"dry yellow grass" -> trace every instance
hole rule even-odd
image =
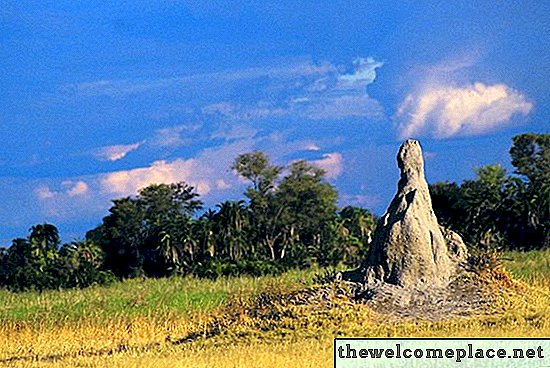
[[[143,313],[106,315],[99,319],[89,318],[57,319],[48,321],[12,319],[5,317],[0,328],[0,366],[17,367],[153,367],[332,367],[333,338],[337,336],[388,337],[468,337],[502,337],[506,336],[539,337],[550,337],[550,275],[541,265],[548,264],[550,252],[538,252],[529,258],[516,254],[507,255],[511,260],[508,265],[520,280],[515,285],[498,291],[498,298],[487,313],[438,322],[416,321],[388,322],[362,305],[343,302],[324,309],[306,305],[279,309],[274,317],[267,314],[253,314],[246,299],[256,290],[278,289],[287,286],[296,288],[297,282],[264,280],[261,288],[248,288],[246,280],[239,279],[240,287],[234,290],[229,280],[218,290],[216,284],[206,284],[215,291],[226,289],[233,295],[239,290],[237,301],[203,308],[196,308],[186,313],[175,310],[155,314],[154,310]],[[184,343],[178,340],[192,332],[198,336],[209,333],[217,323],[220,328],[214,336]],[[192,289],[197,286],[191,281]]]

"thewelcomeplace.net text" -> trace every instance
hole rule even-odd
[[[334,368],[381,367],[387,368],[400,367],[444,368],[451,367],[506,368],[550,368],[550,338],[336,338],[334,342]]]
[[[437,348],[419,348],[415,349],[409,348],[403,348],[399,343],[393,348],[364,348],[358,349],[352,348],[350,344],[338,347],[337,356],[341,359],[355,359],[359,358],[364,359],[404,359],[418,359],[422,358],[435,359],[450,359],[459,363],[466,359],[483,359],[487,358],[492,359],[496,358],[499,359],[544,359],[544,348],[540,346],[525,349],[523,348],[515,348],[511,351],[501,348],[474,349],[473,344],[468,344],[463,348],[449,348],[445,349]]]

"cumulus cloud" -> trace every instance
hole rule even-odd
[[[119,171],[104,174],[100,180],[100,185],[103,192],[119,195],[131,195],[135,194],[142,188],[152,184],[171,183],[190,179],[195,163],[194,159],[185,160],[181,159],[177,159],[171,162],[162,160],[153,162],[151,166]]]
[[[343,158],[341,153],[336,152],[332,153],[323,154],[323,158],[316,160],[312,161],[311,163],[325,170],[327,178],[332,179],[336,178],[336,177],[340,176],[343,170]]]
[[[88,193],[89,191],[89,187],[87,183],[83,181],[80,180],[73,184],[67,191],[68,196],[72,197],[84,195]]]
[[[503,84],[487,85],[479,82],[474,84],[461,87],[447,86],[443,85],[428,87],[416,93],[409,94],[398,108],[397,117],[401,122],[399,126],[399,132],[401,139],[417,135],[428,135],[438,138],[446,138],[454,136],[479,135],[502,128],[510,124],[510,119],[515,115],[527,115],[531,110],[533,106],[521,93]]]
[[[132,144],[124,145],[117,145],[107,146],[99,148],[96,152],[96,156],[102,160],[112,161],[116,161],[124,158],[129,153],[137,149],[141,146],[142,142]]]
[[[109,196],[121,196],[134,195],[141,189],[151,184],[172,183],[184,181],[195,187],[200,195],[206,195],[215,190],[225,190],[232,187],[231,182],[237,180],[231,173],[229,169],[233,160],[238,154],[252,150],[255,143],[251,138],[232,143],[205,149],[198,155],[193,158],[186,159],[180,158],[170,161],[163,160],[155,161],[151,165],[127,170],[115,171],[103,174],[98,177],[99,186],[102,193]]]
[[[61,197],[66,196],[71,197],[82,196],[88,194],[90,189],[87,183],[82,180],[74,181],[66,180],[61,183],[61,186],[67,189],[52,190],[48,185],[41,184],[35,189],[35,193],[37,197],[41,200],[47,200],[55,198],[59,200]]]
[[[379,102],[368,95],[366,88],[376,80],[376,69],[383,67],[383,62],[378,62],[370,58],[356,58],[353,63],[353,69],[347,73],[336,72],[330,73],[310,83],[306,88],[307,94],[293,98],[291,102],[293,112],[313,120],[356,118],[364,117],[373,118],[379,118],[383,116],[383,110]]]
[[[95,198],[92,194],[89,185],[85,180],[78,179],[72,180],[65,180],[60,183],[42,183],[37,186],[34,192],[39,201],[37,205],[43,215],[56,220],[74,219],[85,214],[92,213],[96,215],[100,214],[105,210],[104,205],[109,202],[103,198]]]
[[[532,102],[520,92],[502,83],[489,84],[479,81],[479,77],[472,76],[472,70],[479,61],[480,57],[474,50],[469,53],[442,60],[434,65],[416,67],[411,75],[413,79],[413,87],[399,106],[395,116],[400,138],[407,138],[413,136],[429,136],[439,139],[461,136],[481,135],[507,127],[513,123],[515,117],[528,115],[533,107]]]
[[[216,181],[216,188],[221,190],[228,189],[232,186],[231,185],[227,183],[224,179],[219,179],[217,180]]]

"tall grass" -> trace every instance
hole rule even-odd
[[[506,268],[518,279],[531,283],[549,283],[550,277],[550,249],[541,251],[519,252],[517,251],[504,253],[501,258]]]
[[[250,304],[240,302],[238,309],[230,312],[237,315],[242,312],[238,325],[232,327],[231,333],[183,344],[177,342],[191,332],[207,331],[213,315],[223,319],[228,307],[232,309],[235,299],[245,301],[252,296],[267,292],[298,290],[311,282],[318,270],[292,271],[276,277],[250,277],[224,278],[213,281],[192,278],[146,279],[131,280],[104,287],[94,287],[83,290],[50,291],[42,293],[31,292],[18,294],[0,290],[0,366],[22,366],[59,367],[74,366],[97,367],[281,367],[332,367],[332,339],[336,336],[493,336],[550,336],[550,251],[524,253],[510,252],[503,255],[504,266],[522,283],[522,293],[505,292],[488,313],[438,322],[420,321],[389,321],[360,305],[345,302],[330,309],[318,308],[314,305],[279,311],[281,318],[263,322],[261,315],[256,321],[246,309]]]
[[[312,269],[304,271],[294,270],[277,277],[272,276],[256,277],[245,276],[212,280],[189,277],[177,277],[157,279],[134,279],[116,283],[106,286],[95,286],[84,289],[60,290],[37,292],[14,293],[0,289],[0,324],[15,323],[30,325],[56,325],[73,322],[89,322],[102,323],[115,320],[129,321],[138,318],[152,318],[187,317],[197,312],[207,312],[220,306],[231,296],[250,296],[268,288],[295,289],[300,287],[314,276],[317,270]]]

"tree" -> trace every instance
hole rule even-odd
[[[335,222],[339,245],[343,252],[342,257],[343,262],[349,265],[358,265],[365,256],[371,241],[376,224],[376,217],[369,210],[359,207],[351,206],[347,206],[338,211],[338,216]]]
[[[136,198],[138,207],[144,212],[144,223],[145,239],[142,247],[145,255],[143,267],[146,274],[153,276],[164,276],[176,272],[180,272],[190,268],[194,260],[196,242],[192,235],[193,222],[190,217],[202,207],[202,202],[197,199],[198,195],[192,186],[182,182],[180,183],[151,185],[141,190]]]
[[[103,252],[99,246],[89,240],[82,240],[64,244],[59,251],[58,267],[59,271],[57,276],[60,284],[64,287],[72,287],[83,288],[95,284],[104,284],[111,281],[113,277],[112,273],[102,270],[103,260]]]
[[[87,239],[99,244],[105,254],[105,268],[112,271],[116,276],[121,278],[134,277],[143,274],[143,264],[144,258],[141,249],[145,239],[145,231],[144,227],[145,219],[145,215],[135,199],[128,197],[120,199],[113,200],[113,204],[109,210],[109,215],[103,218],[102,224],[98,227],[90,231],[85,235]]]
[[[513,145],[510,150],[510,154],[512,161],[512,165],[516,168],[516,172],[525,182],[525,190],[521,199],[527,203],[523,210],[527,212],[524,217],[528,219],[528,226],[527,231],[530,235],[522,239],[527,243],[527,247],[539,246],[544,247],[550,247],[550,134],[539,134],[527,133],[513,137]]]
[[[183,182],[171,184],[155,184],[142,189],[135,198],[129,197],[113,201],[113,205],[100,226],[87,234],[87,238],[99,244],[105,253],[105,267],[113,272],[116,276],[124,278],[138,276],[144,274],[150,276],[165,276],[175,272],[182,272],[189,268],[194,259],[196,243],[192,233],[194,226],[191,216],[202,207],[202,202],[197,199],[198,195],[192,187]]]
[[[352,236],[358,239],[362,244],[367,245],[369,244],[376,225],[376,218],[374,214],[368,210],[364,208],[352,206],[346,206],[339,211],[339,217],[343,220],[343,224],[349,231],[349,236]]]
[[[449,228],[460,234],[464,233],[466,224],[465,221],[467,213],[464,208],[462,201],[461,187],[457,183],[445,181],[447,182],[439,182],[429,185],[429,189],[433,208],[439,223],[444,226]]]
[[[222,245],[222,253],[228,256],[233,262],[238,260],[242,257],[247,240],[244,234],[249,223],[249,215],[244,201],[240,200],[241,201],[226,201],[216,206],[219,208],[216,218],[216,222],[218,230],[219,239]]]
[[[247,189],[245,194],[250,201],[249,207],[251,212],[251,227],[255,229],[255,239],[250,239],[263,245],[264,249],[267,249],[269,257],[273,260],[280,258],[280,254],[277,254],[276,247],[282,236],[282,230],[280,220],[283,209],[276,200],[275,193],[275,188],[277,180],[282,170],[282,167],[271,164],[268,157],[262,152],[257,151],[251,153],[241,154],[236,158],[232,167],[235,171],[243,177],[251,181],[252,186]]]
[[[508,180],[506,174],[506,170],[498,164],[493,165],[489,165],[476,169],[477,180],[467,180],[462,184],[461,189],[462,206],[466,214],[464,231],[468,236],[470,242],[476,244],[487,246],[493,245],[502,246],[504,242],[502,227],[500,222],[505,190]]]
[[[57,228],[50,224],[41,224],[31,227],[28,238],[17,238],[12,241],[11,247],[6,250],[3,259],[3,279],[6,286],[11,289],[18,291],[32,289],[40,290],[56,288],[60,286],[60,281],[58,276],[59,268],[57,264],[59,257],[58,251],[59,243],[59,236]]]
[[[252,191],[264,194],[273,189],[275,183],[283,168],[272,164],[271,164],[267,155],[260,151],[253,152],[239,155],[235,160],[232,169],[239,173],[242,176],[252,182]]]
[[[45,223],[33,226],[30,230],[30,234],[28,240],[31,247],[34,258],[38,265],[40,271],[43,271],[46,266],[54,261],[56,257],[60,242],[60,239],[58,229],[53,225]]]
[[[195,233],[197,237],[199,244],[199,256],[201,261],[214,258],[216,254],[216,242],[215,225],[217,213],[211,209],[208,209],[195,223]]]
[[[294,245],[297,238],[305,246],[311,249],[316,261],[324,264],[329,254],[329,248],[334,245],[322,238],[326,231],[325,227],[335,219],[337,194],[335,188],[324,180],[325,171],[305,161],[301,160],[290,164],[289,173],[281,182],[276,195],[277,201],[283,210],[281,220],[284,230],[284,237],[280,247],[279,256],[283,258],[288,247]],[[296,253],[297,249],[290,249],[295,253],[293,258],[298,258]]]

